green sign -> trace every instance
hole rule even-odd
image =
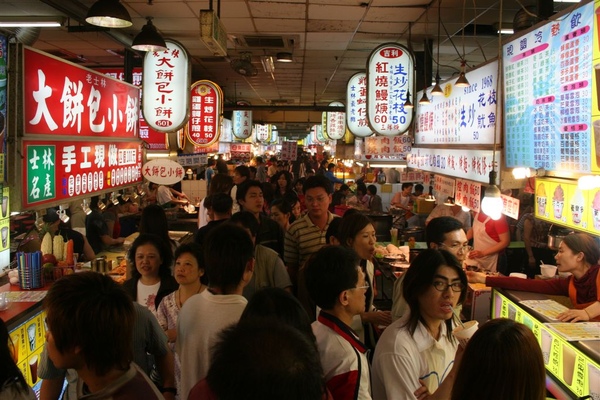
[[[27,173],[26,182],[28,203],[34,203],[55,198],[56,194],[55,169],[55,164],[56,154],[54,145],[37,145],[27,147]]]

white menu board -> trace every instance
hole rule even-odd
[[[442,151],[436,148],[413,148],[410,154],[407,155],[407,161],[408,167],[415,168],[430,172],[443,174],[458,178],[468,179],[486,184],[489,184],[489,173],[492,169],[493,154],[493,150],[485,150],[445,149]],[[500,155],[500,151],[496,151],[496,165],[495,170],[498,171],[498,166],[501,165]]]
[[[588,172],[592,170],[591,156],[592,152],[591,127],[592,69],[594,17],[594,3],[588,3],[518,38],[506,43],[503,47],[503,62],[505,86],[506,167],[531,167],[574,172]]]
[[[456,78],[441,84],[445,96],[430,96],[430,104],[416,104],[415,142],[420,145],[439,144],[493,144],[496,123],[499,117],[496,113],[496,108],[498,97],[498,62],[497,60],[468,72],[466,76],[470,83],[470,87],[455,87]],[[422,97],[422,91],[418,93],[417,99]],[[501,114],[501,107],[497,110]]]
[[[365,72],[360,72],[353,75],[349,80],[347,86],[347,93],[346,97],[347,105],[347,111],[346,115],[348,128],[353,135],[360,137],[367,137],[373,134],[367,122],[367,107],[366,109],[367,97],[366,93],[367,87],[367,80]]]

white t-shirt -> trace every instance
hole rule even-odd
[[[181,364],[180,399],[187,399],[190,391],[196,383],[206,377],[210,363],[210,351],[217,340],[220,332],[225,328],[233,324],[237,323],[247,303],[246,299],[240,295],[214,295],[208,289],[201,293],[193,296],[188,299],[180,310],[177,325],[177,332],[176,351],[179,356]]]
[[[163,205],[173,200],[173,196],[171,192],[169,187],[162,185],[158,187],[157,192],[157,202],[159,205]]]
[[[136,302],[141,305],[147,308],[156,316],[156,307],[155,302],[156,296],[160,286],[160,281],[153,285],[147,285],[143,284],[140,280],[138,280],[137,287],[137,297]]]
[[[373,400],[386,399],[416,399],[414,393],[420,386],[419,379],[424,381],[430,393],[434,393],[452,368],[457,347],[456,343],[450,342],[444,323],[441,327],[440,339],[436,341],[429,333],[423,324],[419,321],[413,336],[405,326],[409,313],[387,327],[380,338],[375,350],[371,372],[373,396]]]

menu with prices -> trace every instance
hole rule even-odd
[[[546,326],[561,335],[568,341],[598,340],[600,340],[600,322],[581,322],[577,323],[547,323]]]
[[[69,142],[61,141],[44,141],[22,140],[22,153],[24,157],[22,163],[22,188],[27,191],[23,194],[22,201],[25,209],[52,201],[61,200],[71,201],[71,197],[93,193],[99,191],[138,183],[142,181],[141,169],[142,165],[142,150],[140,141],[130,142],[115,142],[111,143],[86,141]]]
[[[367,137],[373,133],[367,122],[367,110],[366,106],[367,102],[367,97],[366,93],[367,87],[367,80],[365,72],[360,72],[353,75],[349,80],[347,86],[347,96],[346,94],[347,108],[346,119],[348,127],[352,134],[359,137]]]
[[[191,114],[188,122],[187,136],[194,146],[204,147],[209,146],[218,141],[220,132],[223,102],[223,94],[221,88],[213,82],[205,80],[194,82],[190,91]]]
[[[415,143],[420,145],[441,144],[493,144],[496,124],[499,117],[496,113],[498,90],[498,62],[494,61],[469,72],[466,75],[471,85],[465,88],[453,86],[457,79],[451,80],[441,84],[445,96],[430,96],[430,104],[417,104],[415,131]],[[417,94],[417,98],[421,98],[422,90]]]
[[[445,149],[442,155],[438,149],[420,147],[413,149],[407,156],[408,167],[459,178],[468,179],[487,184],[489,181],[489,173],[493,168],[493,150],[463,150]],[[495,167],[496,171],[501,163],[500,152],[497,150],[495,159],[497,163]]]
[[[370,160],[405,160],[412,147],[412,140],[411,136],[405,135],[400,135],[392,137],[380,136],[373,136],[365,138],[366,153],[365,157]]]
[[[535,189],[535,213],[536,217],[547,221],[590,233],[596,236],[600,234],[600,189],[584,190],[580,189],[576,181],[563,180],[550,178],[536,178]]]
[[[455,189],[455,200],[456,204],[467,207],[474,212],[479,212],[480,208],[481,188],[481,184],[461,179],[457,179]]]
[[[591,111],[592,95],[592,64],[593,48],[594,4],[588,3],[503,45],[503,62],[505,86],[506,167],[530,167],[573,172],[589,172],[598,168],[592,161],[592,153],[597,154],[592,139]]]

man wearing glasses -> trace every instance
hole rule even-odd
[[[433,249],[443,249],[448,251],[454,255],[462,265],[464,264],[468,254],[472,249],[469,245],[463,226],[457,219],[449,216],[433,218],[426,226],[426,231],[427,247]],[[394,282],[392,313],[392,320],[394,321],[398,319],[408,311],[408,305],[403,297],[402,288],[402,283],[404,279],[404,274]]]
[[[370,374],[366,347],[350,327],[354,317],[365,311],[366,293],[369,286],[359,265],[358,255],[352,250],[341,246],[328,246],[321,249],[307,261],[305,269],[306,287],[312,299],[321,310],[316,321],[312,325],[327,387],[334,399],[371,399]]]

